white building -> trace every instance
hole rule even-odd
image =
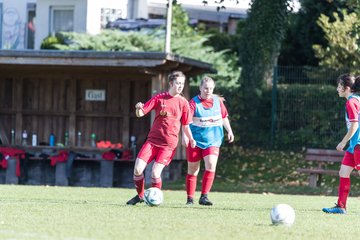
[[[39,49],[43,39],[59,31],[66,31],[85,32],[93,34],[99,33],[102,27],[109,21],[119,18],[126,18],[127,14],[128,0],[60,0],[0,0],[0,12],[2,12],[2,17],[0,20],[0,43],[1,49]]]
[[[49,0],[0,0],[0,11],[3,15],[0,19],[0,49],[39,49],[43,39],[60,31],[86,32],[92,34],[98,34],[108,21],[112,21],[118,18],[146,18],[153,16],[161,17],[165,15],[165,4],[167,0],[158,1],[154,0]],[[198,4],[184,4],[184,9],[189,12],[190,17],[208,23],[217,23],[220,28],[225,27],[228,32],[234,32],[234,24],[232,20],[245,17],[246,13],[246,9],[236,8],[229,8],[224,11],[217,12],[215,7],[204,7],[201,0],[192,0]]]

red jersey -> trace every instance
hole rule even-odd
[[[175,149],[178,143],[178,137],[181,125],[188,125],[191,121],[189,105],[187,100],[183,97],[179,95],[175,97],[172,96],[167,92],[156,95],[144,104],[143,111],[145,115],[153,109],[155,110],[155,118],[152,126],[147,138],[147,142],[148,141],[156,146],[161,147],[167,147],[171,149]]]
[[[357,122],[359,121],[360,103],[360,97],[356,95],[350,95],[346,103],[346,113],[345,117],[348,130],[351,126],[351,122]],[[360,144],[360,129],[358,128],[349,141],[349,146],[347,149],[347,151],[353,154],[356,145]]]
[[[360,104],[358,99],[356,98],[350,98],[346,103],[346,109],[347,115],[349,122],[358,122],[359,120]]]
[[[202,99],[200,95],[198,95],[198,97],[202,105],[206,108],[212,108],[213,104],[213,98],[207,99]],[[220,96],[219,98],[220,102],[221,114],[223,119],[224,118],[228,117],[228,113],[227,109],[223,103],[223,102]],[[190,112],[191,116],[193,116],[196,109],[196,104],[194,100],[192,99],[191,99],[189,104],[190,106]]]

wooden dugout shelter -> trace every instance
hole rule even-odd
[[[78,131],[82,133],[82,146],[90,146],[90,134],[95,133],[98,140],[110,140],[111,142],[122,143],[125,147],[129,147],[131,135],[136,137],[138,146],[142,144],[146,137],[151,125],[151,117],[136,118],[134,108],[136,102],[140,101],[144,102],[157,92],[166,91],[168,87],[167,76],[172,70],[179,70],[184,72],[188,78],[207,72],[215,72],[210,64],[171,54],[155,52],[106,52],[84,51],[24,51],[2,50],[0,54],[0,130],[3,143],[10,143],[10,135],[11,129],[15,129],[15,145],[21,145],[21,133],[26,129],[31,143],[31,133],[37,133],[38,142],[48,142],[49,134],[54,134],[57,142],[64,143],[65,132],[69,132],[70,146],[76,148],[77,136]],[[187,81],[184,91],[185,96],[189,97],[189,81]],[[185,159],[180,150],[174,159]]]

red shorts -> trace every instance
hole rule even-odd
[[[190,162],[197,162],[201,160],[206,156],[211,155],[219,156],[219,154],[220,148],[218,147],[212,146],[208,148],[204,149],[198,148],[200,147],[191,148],[191,146],[189,146],[186,148],[187,160]]]
[[[346,151],[342,161],[342,164],[348,166],[355,168],[356,165],[359,164],[360,164],[360,150],[359,148],[355,148],[353,154],[347,151]]]
[[[137,158],[139,158],[143,160],[147,163],[149,163],[155,160],[155,162],[163,164],[167,166],[171,161],[176,151],[176,149],[172,149],[160,147],[158,147],[154,145],[147,141],[146,141],[138,154]]]

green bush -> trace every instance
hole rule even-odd
[[[41,46],[40,48],[43,49],[48,49],[55,50],[58,48],[54,47],[58,44],[62,44],[62,43],[61,39],[55,36],[50,36],[46,38],[42,41]]]

